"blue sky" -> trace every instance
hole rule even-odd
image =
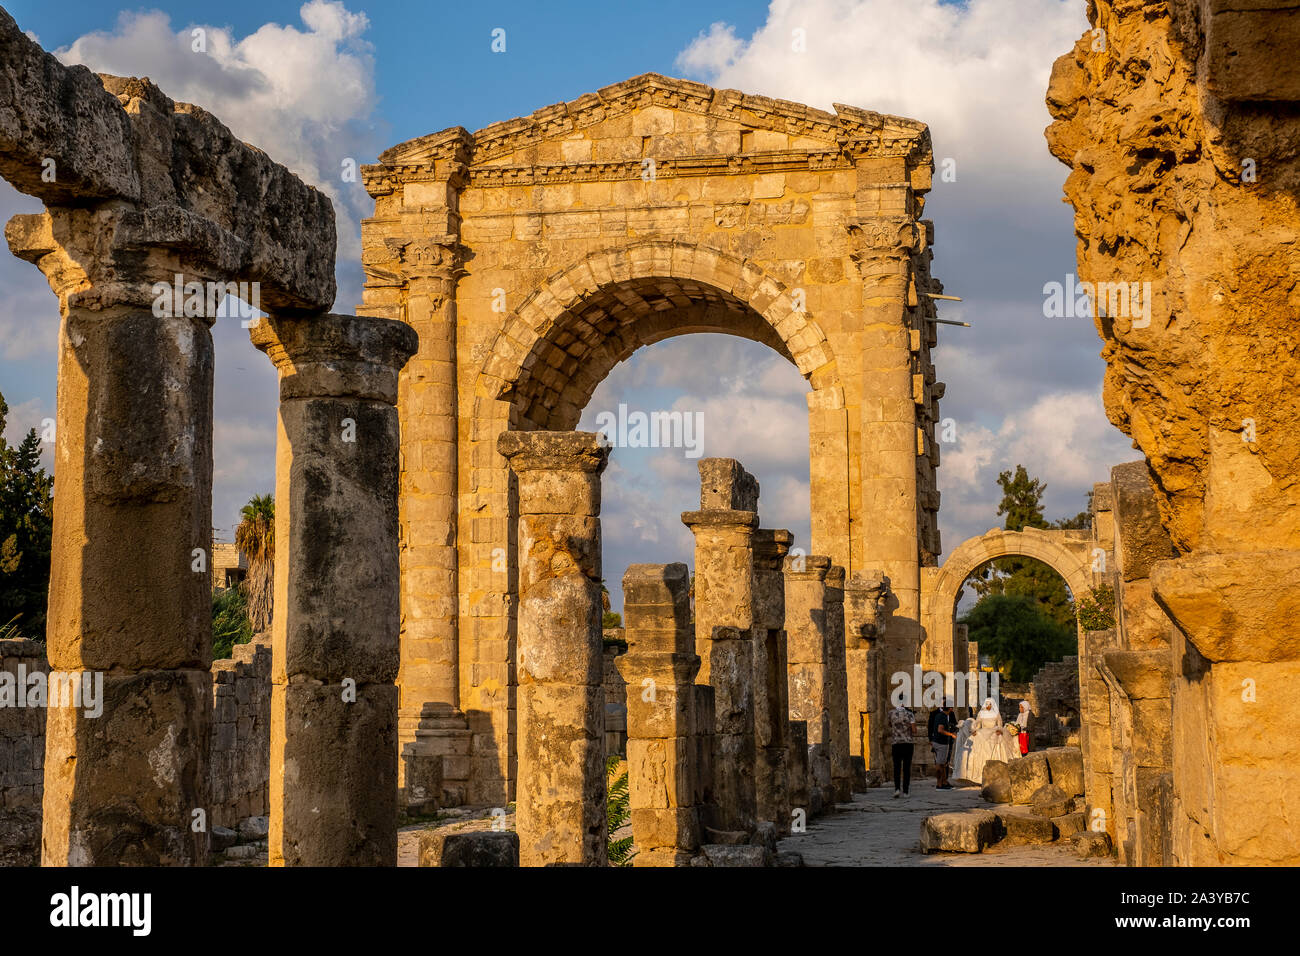
[[[6,2],[17,22],[63,59],[108,72],[148,75],[174,98],[198,103],[334,198],[340,224],[338,311],[351,311],[360,299],[359,221],[372,207],[360,186],[338,180],[340,158],[368,162],[389,145],[457,124],[473,130],[650,70],[830,108],[836,101],[918,118],[931,124],[937,161],[954,160],[957,180],[936,183],[925,213],[936,221],[935,273],[964,303],[945,306],[943,316],[971,321],[973,329],[942,328],[935,362],[948,388],[941,412],[957,423],[957,442],[943,447],[941,524],[946,550],[998,523],[996,473],[1021,462],[1048,482],[1048,517],[1077,513],[1092,482],[1104,479],[1111,465],[1139,456],[1102,414],[1100,342],[1089,320],[1044,319],[1042,285],[1074,271],[1073,221],[1059,194],[1066,170],[1047,154],[1041,131],[1049,119],[1042,100],[1051,64],[1086,27],[1081,0],[774,0],[770,5],[734,0],[664,0],[650,4],[322,2],[165,2],[139,7],[77,1],[53,3]],[[582,426],[624,401],[633,409],[675,408],[706,413],[706,455],[739,457],[761,480],[764,524],[789,527],[808,546],[806,385],[792,367],[761,345],[720,336],[688,336],[646,348],[615,370],[593,396]],[[214,517],[219,536],[229,538],[240,504],[273,483],[275,383],[268,361],[252,349],[238,323],[217,324]],[[677,450],[618,451],[605,484],[606,576],[619,604],[617,582],[630,562],[690,560],[690,537],[677,518],[699,494],[694,463]],[[0,256],[0,387],[12,408],[10,434],[53,414],[58,308],[41,275],[28,264]],[[40,207],[0,183],[0,218]],[[210,57],[197,64],[188,51],[190,30],[198,25],[212,36]],[[791,29],[807,31],[807,54],[791,53]],[[494,28],[506,30],[506,53],[490,50]]]

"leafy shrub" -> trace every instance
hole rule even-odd
[[[1078,603],[1077,610],[1079,623],[1083,631],[1107,630],[1115,627],[1115,594],[1113,589],[1105,584],[1091,589]]]
[[[248,643],[254,637],[247,610],[247,598],[242,588],[236,588],[214,590],[212,598],[212,644],[214,660],[232,657],[233,645]]]
[[[619,766],[623,759],[615,755],[607,758],[606,769],[609,782],[607,800],[607,853],[610,865],[623,867],[630,866],[633,855],[633,840],[631,836],[619,838],[614,837],[617,831],[628,824],[630,820],[630,808],[628,770],[624,762],[620,773]]]

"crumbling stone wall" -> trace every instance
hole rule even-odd
[[[210,825],[234,828],[248,816],[269,816],[270,731],[271,709],[271,647],[263,642],[235,645],[232,658],[214,661],[212,668],[212,709],[210,763],[211,799],[208,817]]]
[[[16,707],[17,697],[6,706],[0,707],[0,866],[34,866],[40,863],[40,831],[45,745],[46,707]],[[15,692],[19,678],[38,672],[48,673],[44,644],[28,639],[0,639],[0,671],[13,675]]]
[[[1300,60],[1293,54],[1300,10],[1265,0],[1092,0],[1087,7],[1092,28],[1054,67],[1046,100],[1055,120],[1047,132],[1049,148],[1071,169],[1064,189],[1074,208],[1080,278],[1109,290],[1145,290],[1142,310],[1101,295],[1095,318],[1108,366],[1103,394],[1108,415],[1146,454],[1161,520],[1174,554],[1150,567],[1152,597],[1176,625],[1167,653],[1172,721],[1170,859],[1179,864],[1300,863],[1300,739],[1293,731],[1300,722],[1300,647],[1292,637],[1300,614],[1300,437],[1300,394],[1293,385],[1299,339],[1295,321],[1300,262],[1294,250],[1300,230]],[[1115,654],[1142,653],[1123,632]],[[1134,670],[1134,676],[1160,673],[1154,661]]]

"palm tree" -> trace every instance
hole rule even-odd
[[[248,617],[254,633],[259,633],[270,629],[273,609],[274,553],[274,496],[255,496],[241,510],[241,521],[235,531],[235,544],[248,560],[248,571],[244,586],[247,596]]]

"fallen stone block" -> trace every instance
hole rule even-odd
[[[1085,830],[1075,835],[1073,841],[1077,855],[1081,858],[1099,858],[1111,856],[1113,852],[1113,845],[1109,835],[1106,831],[1097,832]]]
[[[249,843],[232,846],[227,849],[224,854],[227,859],[251,859],[257,856],[261,852],[258,847],[254,844]]]
[[[985,810],[970,810],[933,815],[926,818],[921,824],[921,849],[923,853],[940,852],[955,852],[978,853],[995,841],[995,829],[998,817],[992,812]]]
[[[235,844],[239,837],[236,830],[220,826],[212,826],[210,834],[210,847],[213,852],[220,852]]]
[[[1010,845],[1038,845],[1052,843],[1057,837],[1058,832],[1052,820],[1041,816],[1019,813],[998,814],[1005,832],[1004,842]]]
[[[1056,825],[1060,835],[1059,839],[1069,839],[1086,828],[1086,815],[1082,812],[1073,812],[1052,818],[1052,822]]]
[[[238,825],[238,834],[241,841],[248,842],[253,842],[267,839],[269,834],[269,818],[265,816],[250,816],[240,821]]]
[[[1008,764],[1011,789],[1011,802],[1017,804],[1029,804],[1034,793],[1051,782],[1048,762],[1045,752],[1033,752]]]
[[[750,842],[750,834],[745,831],[727,831],[706,827],[707,843],[715,845],[728,845],[732,846],[745,845]]]
[[[1049,784],[1038,789],[1031,797],[1029,802],[1033,813],[1038,816],[1048,818],[1064,815],[1073,811],[1073,798],[1057,785]]]
[[[981,791],[982,798],[988,802],[1004,804],[1012,802],[1012,789],[1010,777],[1009,764],[1003,761],[989,761],[984,764],[982,777],[983,785]]]
[[[805,864],[801,854],[794,851],[784,851],[776,854],[775,859],[775,867],[803,867]]]
[[[775,824],[765,821],[758,824],[754,833],[748,840],[750,845],[766,847],[772,853],[776,854],[778,836]]]
[[[519,846],[518,835],[515,831],[472,830],[459,832],[427,831],[420,833],[418,865],[444,867],[519,867]]]
[[[1077,747],[1056,747],[1041,751],[1047,758],[1052,783],[1060,787],[1069,796],[1084,794],[1084,775],[1082,753]]]
[[[769,867],[774,865],[774,856],[766,847],[746,845],[742,846],[708,844],[702,847],[702,852],[711,867]]]

